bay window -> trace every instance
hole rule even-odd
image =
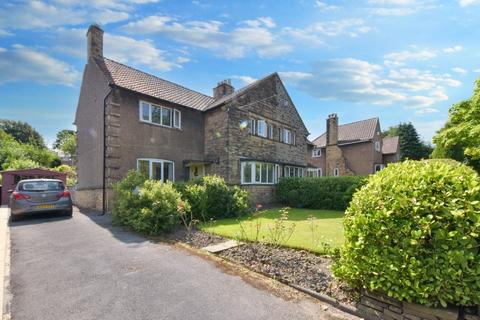
[[[284,169],[284,177],[303,177],[304,175],[304,168],[300,167],[290,166],[285,166]]]
[[[322,177],[323,175],[322,169],[320,168],[311,168],[307,169],[307,176],[310,177]]]
[[[140,121],[154,124],[169,127],[177,128],[181,128],[181,114],[179,110],[164,107],[152,104],[144,101],[140,101]]]
[[[174,162],[160,159],[141,158],[137,160],[137,171],[146,177],[164,182],[167,181],[174,181]]]
[[[274,184],[278,182],[278,171],[279,166],[275,164],[271,163],[258,162],[252,161],[246,161],[241,163],[241,184]]]

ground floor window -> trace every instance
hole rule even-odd
[[[338,168],[334,168],[333,172],[333,176],[339,176],[340,175],[339,170]]]
[[[385,165],[384,167],[384,164],[375,164],[374,171],[375,172],[377,172],[383,169],[384,169]]]
[[[174,162],[166,160],[158,159],[142,158],[137,160],[137,171],[149,178],[159,180],[164,182],[168,180],[169,181],[174,181]]]
[[[284,169],[284,177],[303,177],[304,175],[304,168],[300,167],[290,166],[285,166]]]
[[[279,172],[279,167],[277,164],[261,162],[251,161],[241,162],[241,184],[274,184],[278,182]]]
[[[323,175],[322,169],[320,168],[311,168],[307,169],[307,176],[310,177],[322,177]]]

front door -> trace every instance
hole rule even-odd
[[[190,179],[194,179],[202,177],[205,175],[205,166],[202,164],[193,164],[190,166],[189,175]]]

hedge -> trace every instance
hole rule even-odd
[[[344,221],[345,231],[345,242],[339,261],[334,264],[334,274],[354,287],[383,292],[396,299],[428,305],[448,305],[471,306],[480,304],[480,178],[474,170],[453,160],[429,160],[427,161],[407,161],[391,165],[377,174],[370,176],[366,185],[354,195]]]
[[[345,176],[343,177],[310,177],[288,178],[282,178],[277,186],[276,195],[277,200],[281,203],[291,207],[332,210],[346,210],[354,192],[364,184],[366,178],[355,176]]]

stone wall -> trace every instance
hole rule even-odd
[[[249,200],[251,207],[258,204],[265,205],[271,204],[275,202],[275,194],[276,186],[272,185],[243,185],[241,188],[249,192]]]
[[[460,316],[460,309],[455,307],[447,308],[430,308],[422,305],[411,303],[398,301],[381,294],[368,292],[362,292],[360,301],[357,307],[358,309],[367,320],[369,319],[402,320],[455,320],[459,319],[474,320],[480,320],[480,316],[478,308],[473,308],[467,309],[464,315]]]

